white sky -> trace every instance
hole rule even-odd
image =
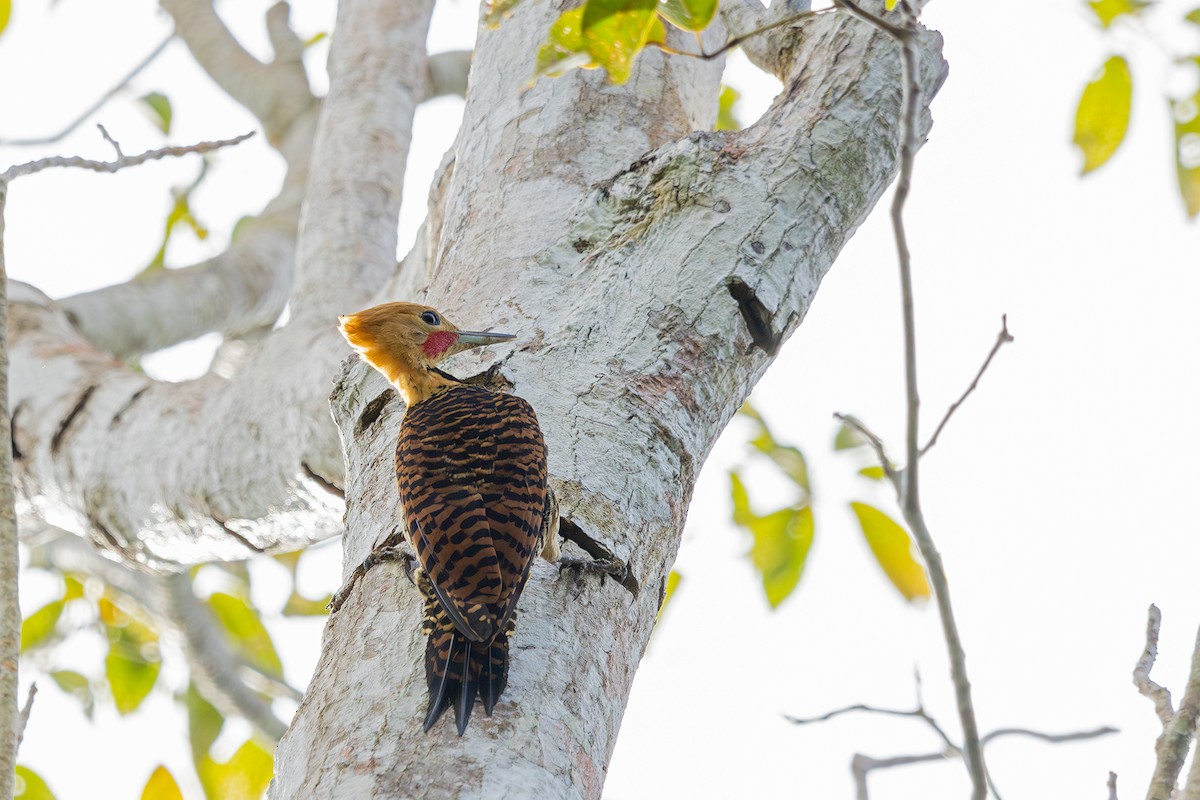
[[[908,220],[915,261],[922,389],[927,432],[974,375],[1006,312],[1015,337],[924,464],[925,507],[949,572],[983,731],[1017,725],[1057,732],[1114,724],[1121,735],[1060,747],[1003,739],[987,751],[995,779],[1007,798],[1103,797],[1108,770],[1119,773],[1122,797],[1141,796],[1150,776],[1158,720],[1130,683],[1150,601],[1164,609],[1157,679],[1180,693],[1200,612],[1200,545],[1192,464],[1200,439],[1198,235],[1176,200],[1164,88],[1181,82],[1165,65],[1161,42],[1196,47],[1199,29],[1103,38],[1079,0],[1053,0],[1028,13],[1007,13],[1013,6],[932,3],[925,22],[944,33],[951,74],[934,106],[935,127],[920,160]],[[881,757],[935,749],[933,735],[914,722],[858,716],[808,728],[794,728],[781,714],[812,715],[856,701],[903,708],[913,705],[913,667],[923,674],[927,707],[950,731],[958,730],[934,608],[908,608],[882,579],[857,531],[846,502],[863,498],[891,510],[890,497],[853,474],[863,462],[831,452],[834,411],[854,412],[901,451],[902,379],[897,283],[887,214],[877,212],[859,231],[825,281],[807,318],[753,397],[778,434],[808,454],[816,491],[817,538],[800,588],[778,611],[770,613],[747,559],[748,540],[730,525],[727,469],[744,460],[744,427],[735,423],[703,471],[677,567],[686,577],[639,671],[604,793],[615,800],[655,797],[851,797],[848,763],[854,751]],[[182,160],[106,176],[61,171],[19,181],[9,196],[7,251],[10,274],[58,296],[127,279],[153,257],[171,186],[190,182],[198,166]],[[117,15],[108,4],[19,0],[0,50],[0,137],[52,132],[100,94],[159,41],[170,26],[151,0],[128,0]],[[48,681],[44,680],[21,756],[64,798],[137,796],[155,764],[165,762],[182,781],[190,778],[185,722],[163,690],[140,713],[120,721],[102,704],[94,726]],[[130,100],[149,90],[165,91],[175,103],[175,143],[217,138],[249,130],[254,123],[200,75],[178,43],[97,116],[130,153],[162,142]],[[1110,165],[1084,180],[1069,142],[1075,102],[1083,85],[1117,41],[1134,52],[1135,112],[1129,139]],[[201,244],[182,234],[168,255],[179,266],[220,250],[235,219],[258,209],[274,192],[283,170],[260,140],[221,154],[194,206],[214,235]],[[401,228],[407,243],[424,211],[424,187],[460,115],[460,102],[442,99],[419,110]],[[957,764],[931,764],[874,774],[872,796],[889,799],[965,796],[966,778]],[[293,680],[302,685],[316,658],[320,623],[279,620],[272,625]],[[431,51],[471,46],[475,6],[462,0],[441,0],[430,37]],[[54,153],[109,155],[91,124],[51,148],[0,148],[0,165]],[[222,4],[220,8],[249,46],[263,54],[262,0]],[[745,94],[742,117],[765,107],[775,89],[737,57],[727,79]],[[156,357],[150,366],[163,377],[187,377],[212,343],[199,342]],[[337,547],[325,547],[306,564],[305,588],[314,595],[338,584]],[[333,3],[296,0],[293,17],[302,35],[330,29]],[[783,485],[755,472],[751,498],[762,511],[784,504]],[[82,641],[59,666],[94,672],[103,654],[99,642]],[[268,610],[282,603],[280,569],[258,568],[258,598]],[[26,612],[49,598],[47,583],[33,576],[22,585]],[[169,663],[164,684],[179,689],[183,674]],[[244,726],[222,741],[238,745]]]

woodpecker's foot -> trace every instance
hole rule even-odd
[[[591,537],[569,518],[560,516],[558,520],[558,531],[563,538],[576,544],[592,558],[580,560],[572,559],[559,559],[560,570],[569,568],[576,571],[575,563],[604,566],[591,567],[587,570],[594,573],[599,571],[603,578],[611,577],[636,599],[640,589],[639,583],[628,565],[616,556],[605,546]],[[577,590],[582,588],[582,573],[577,571],[576,584]]]
[[[354,569],[347,581],[333,596],[326,608],[332,613],[336,613],[344,604],[358,582],[372,568],[381,563],[395,561],[401,561],[406,577],[415,585],[414,570],[416,562],[416,556],[404,546],[397,545],[380,547],[370,553],[362,563]]]

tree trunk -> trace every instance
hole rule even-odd
[[[711,133],[719,70],[706,63],[646,53],[627,87],[609,86],[602,75],[581,72],[521,89],[533,68],[534,46],[557,12],[549,6],[526,5],[496,31],[480,30],[464,121],[444,198],[440,235],[430,244],[424,301],[440,308],[458,325],[516,332],[518,344],[455,362],[450,371],[470,375],[499,358],[503,376],[536,407],[550,448],[551,478],[566,517],[627,561],[644,590],[636,597],[590,578],[581,594],[549,564],[536,564],[521,602],[509,687],[491,720],[477,714],[461,740],[444,721],[427,735],[420,731],[426,700],[419,595],[398,566],[381,566],[370,572],[327,626],[321,661],[294,723],[278,749],[273,797],[599,797],[633,677],[654,623],[665,580],[677,550],[696,470],[771,358],[755,344],[739,306],[761,303],[774,337],[794,331],[832,259],[881,194],[895,169],[898,68],[892,43],[863,24],[839,15],[819,18],[786,40],[788,52],[778,54],[786,88],[763,119],[742,133]],[[350,569],[401,523],[390,463],[404,404],[372,370],[350,361],[344,368],[331,401],[347,455],[346,569]],[[928,34],[924,83],[932,95],[945,73],[936,35]]]

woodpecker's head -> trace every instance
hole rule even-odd
[[[348,342],[365,360],[399,387],[401,377],[406,377],[415,371],[424,371],[446,357],[476,347],[512,339],[515,335],[489,332],[461,331],[431,307],[411,303],[393,302],[379,305],[360,312],[339,317],[340,330]]]

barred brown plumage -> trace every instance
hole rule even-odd
[[[433,367],[442,358],[468,348],[512,338],[508,335],[459,331],[429,307],[403,303],[390,303],[340,318],[343,332],[350,344],[400,391],[410,405],[401,425],[395,456],[395,474],[409,540],[421,565],[416,581],[425,599],[423,631],[428,637],[425,660],[430,699],[424,730],[429,731],[445,709],[453,704],[459,735],[464,732],[477,695],[489,717],[507,682],[508,640],[515,626],[515,608],[538,551],[556,552],[557,514],[548,484],[546,448],[533,408],[522,398],[464,384]]]

